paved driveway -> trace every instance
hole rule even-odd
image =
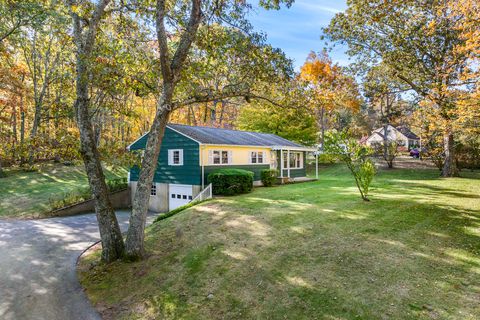
[[[22,221],[12,220],[0,220],[0,319],[45,319],[52,320],[59,319],[63,320],[74,319],[101,319],[89,303],[78,282],[76,275],[75,263],[79,254],[92,243],[99,240],[98,229],[94,213],[69,217]],[[129,212],[123,211],[116,214],[124,231],[128,223]]]

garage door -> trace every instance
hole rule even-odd
[[[174,209],[189,203],[192,199],[192,186],[190,185],[186,185],[170,184],[169,187],[169,209],[170,211]]]

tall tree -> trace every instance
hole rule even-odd
[[[69,0],[70,13],[73,21],[73,38],[75,43],[76,83],[76,97],[74,106],[77,124],[80,132],[81,148],[81,153],[85,166],[90,186],[95,203],[95,209],[98,222],[102,245],[102,260],[110,262],[122,257],[124,253],[124,245],[121,231],[110,200],[108,196],[108,192],[92,125],[90,109],[89,84],[92,74],[93,56],[92,56],[99,27],[110,0],[101,0],[94,4],[89,3],[84,7],[75,0]]]
[[[374,0],[350,0],[345,12],[339,13],[333,18],[325,33],[331,40],[346,43],[349,47],[348,54],[357,57],[357,66],[367,66],[381,62],[393,70],[397,78],[401,80],[419,96],[432,102],[441,117],[438,122],[442,126],[443,138],[444,160],[442,175],[446,177],[457,175],[457,170],[454,159],[455,129],[452,122],[456,119],[457,103],[456,92],[468,83],[461,77],[463,70],[469,67],[470,52],[457,52],[456,47],[464,45],[466,41],[454,26],[466,16],[462,13],[452,15],[450,10],[443,5],[444,1],[436,0],[396,0],[392,1]]]
[[[375,149],[381,146],[382,153],[381,153],[389,168],[393,168],[393,162],[396,156],[398,144],[397,141],[388,138],[389,135],[388,130],[389,125],[394,125],[394,123],[405,111],[404,109],[406,105],[401,98],[401,94],[407,90],[403,86],[396,78],[391,75],[389,68],[383,65],[378,65],[369,69],[362,83],[364,94],[368,101],[370,106],[369,110],[372,110],[379,125],[383,126],[383,144]]]
[[[155,20],[159,54],[159,66],[161,73],[159,84],[160,90],[156,113],[151,125],[142,163],[142,167],[137,184],[137,190],[132,203],[132,213],[126,241],[126,254],[131,259],[140,259],[145,255],[144,240],[144,231],[149,198],[150,187],[152,183],[163,136],[170,114],[176,107],[189,104],[215,100],[220,98],[244,95],[248,95],[243,86],[230,86],[219,92],[209,90],[204,94],[199,95],[195,91],[193,97],[185,99],[180,102],[175,101],[175,92],[189,61],[193,54],[190,50],[199,33],[200,26],[214,21],[218,23],[225,23],[248,30],[249,26],[245,18],[245,11],[251,6],[243,1],[224,0],[220,1],[194,0],[186,1],[176,1],[167,5],[165,0],[157,0],[155,10]],[[260,4],[266,8],[279,8],[281,3],[291,4],[292,0],[275,0],[267,1],[261,0]],[[178,30],[174,37],[169,37],[168,30]],[[179,7],[180,10],[171,10]],[[174,15],[174,20],[170,17]]]
[[[316,117],[318,129],[320,133],[320,144],[323,151],[328,118],[330,117],[341,109],[346,109],[358,111],[360,104],[359,93],[354,79],[346,75],[344,71],[338,64],[334,64],[325,50],[318,54],[311,52],[303,66],[301,67],[300,78],[307,82],[307,87],[310,91],[308,103],[313,110]]]

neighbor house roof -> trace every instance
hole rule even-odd
[[[408,127],[404,126],[400,126],[395,128],[399,131],[409,139],[416,140],[420,139],[416,134],[411,131]]]
[[[250,146],[266,146],[270,147],[279,146],[283,147],[306,148],[301,145],[280,137],[274,134],[245,131],[234,130],[210,127],[190,126],[178,124],[170,124],[166,126],[202,144],[215,145],[227,145]]]

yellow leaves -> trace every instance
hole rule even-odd
[[[312,103],[316,109],[320,105],[324,108],[329,111],[339,108],[345,108],[354,111],[358,111],[360,106],[359,93],[354,79],[346,75],[340,66],[334,64],[325,51],[318,54],[312,51],[304,64],[301,68],[300,79],[308,83],[308,86],[315,95]]]
[[[71,7],[71,11],[74,13],[79,14],[80,10],[78,5],[72,5]]]

